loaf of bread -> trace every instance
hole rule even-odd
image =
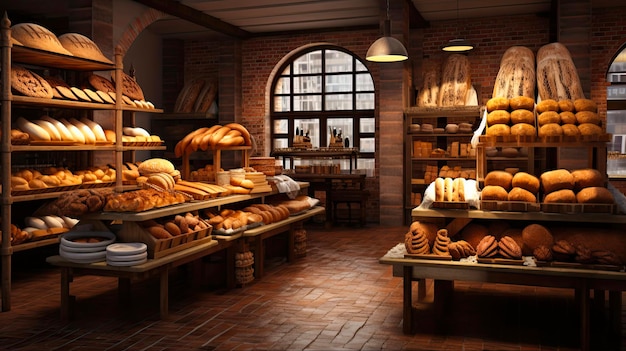
[[[509,236],[503,236],[498,242],[499,253],[502,257],[510,259],[522,259],[522,249],[514,239]]]
[[[558,112],[559,110],[559,106],[557,100],[553,99],[543,99],[543,100],[536,104],[536,112],[540,114],[547,111],[553,111]]]
[[[602,186],[592,186],[581,189],[576,195],[577,202],[582,203],[595,203],[610,204],[614,203],[614,198],[610,191],[606,188]]]
[[[521,46],[514,46],[507,49],[503,55],[500,62],[500,67],[495,82],[492,97],[499,97],[514,98],[520,96],[524,96],[530,98],[534,101],[535,95],[535,57],[533,53],[529,48]]]
[[[488,100],[486,104],[487,112],[491,112],[497,110],[509,110],[510,106],[509,99],[506,97],[492,97],[492,98]]]
[[[584,169],[579,169],[571,171],[571,174],[574,180],[574,190],[577,192],[584,188],[591,187],[605,187],[605,178],[598,170],[590,168]]]
[[[138,170],[141,175],[146,175],[146,176],[157,173],[165,173],[169,174],[174,172],[175,168],[173,164],[168,160],[160,158],[152,158],[144,161],[138,166]]]
[[[557,123],[548,123],[538,128],[538,136],[541,137],[550,137],[559,136],[563,135],[563,130],[561,125]]]
[[[509,191],[508,196],[508,201],[531,202],[533,203],[536,202],[536,195],[527,190],[520,187],[514,187]]]
[[[481,194],[481,199],[483,200],[508,201],[508,194],[507,190],[500,186],[494,185],[487,185],[482,189]]]
[[[562,99],[558,101],[559,111],[564,112],[571,112],[575,111],[575,106],[573,101],[568,99]]]
[[[530,224],[525,227],[522,231],[522,238],[523,242],[522,249],[522,253],[525,255],[532,255],[533,251],[538,247],[542,245],[548,247],[552,247],[554,243],[554,238],[550,230],[544,226],[540,224]]]
[[[440,67],[433,65],[434,66],[424,70],[422,76],[422,81],[421,88],[418,93],[417,102],[417,106],[424,107],[432,107],[437,106],[438,102],[441,79]]]
[[[578,125],[578,129],[580,133],[580,135],[589,136],[597,135],[601,135],[604,133],[604,129],[596,124],[590,123],[584,123]]]
[[[509,112],[506,110],[496,110],[489,112],[487,115],[487,125],[490,126],[497,124],[509,124],[511,120],[511,116]]]
[[[122,77],[122,91],[123,95],[127,97],[132,101],[128,104],[133,105],[132,100],[145,100],[144,94],[142,89],[135,79],[127,74],[121,71]],[[115,77],[111,77],[114,84],[115,84]]]
[[[52,99],[54,95],[53,93],[53,89],[47,81],[37,74],[19,65],[11,65],[11,88],[23,95],[33,97]]]
[[[580,111],[575,113],[575,117],[578,124],[591,123],[591,124],[600,125],[602,121],[601,119],[596,112],[586,111]]]
[[[563,124],[561,127],[562,131],[564,136],[570,136],[574,137],[579,135],[581,134],[579,128],[574,124]]]
[[[559,114],[561,122],[562,125],[569,124],[575,124],[578,122],[574,113],[570,111],[563,111],[559,113]]]
[[[58,37],[45,27],[32,23],[19,23],[21,24],[16,24],[11,27],[11,36],[17,40],[23,45],[29,47],[71,56],[73,54],[63,47],[58,38]]]
[[[495,125],[488,126],[486,131],[486,135],[493,136],[506,136],[511,135],[511,129],[509,125],[507,124],[493,124]]]
[[[575,111],[579,112],[584,111],[597,112],[597,105],[594,100],[583,98],[579,98],[575,100],[574,99],[573,106]]]
[[[533,136],[537,135],[536,129],[533,124],[523,123],[517,123],[510,127],[510,135],[527,136]]]
[[[574,190],[574,178],[569,170],[563,169],[557,169],[555,170],[547,171],[541,174],[540,178],[541,184],[543,191],[547,194],[557,190],[566,189]]]
[[[537,52],[537,65],[536,72],[538,93],[541,100],[549,99],[560,100],[573,100],[585,98],[577,71],[568,49],[562,44],[558,42],[543,45]]]
[[[537,117],[537,123],[539,127],[551,123],[561,124],[561,119],[559,113],[555,111],[547,111],[540,113]]]
[[[510,114],[510,120],[512,124],[523,123],[529,124],[534,126],[535,124],[535,116],[532,110],[522,109],[515,109],[517,110],[513,110]]]
[[[478,244],[476,247],[476,253],[478,257],[483,258],[488,258],[496,256],[498,253],[498,243],[494,235],[486,235]]]
[[[446,60],[443,66],[441,77],[441,83],[438,101],[438,106],[446,107],[447,106],[464,106],[466,102],[468,92],[471,90],[471,84],[470,65],[467,56],[459,54],[451,54]]]
[[[561,189],[549,193],[545,195],[543,202],[546,203],[576,203],[577,201],[575,193],[570,189]]]
[[[533,175],[526,172],[521,171],[514,174],[511,181],[513,187],[519,187],[528,191],[534,194],[538,193],[540,186],[540,182],[538,178]]]
[[[59,36],[58,39],[61,44],[67,51],[71,52],[74,56],[102,62],[112,64],[112,61],[105,57],[98,46],[89,38],[79,33],[66,33]]]
[[[490,186],[494,185],[499,186],[503,188],[507,191],[511,190],[513,175],[505,171],[498,170],[494,170],[489,172],[485,177],[484,182],[485,186]]]

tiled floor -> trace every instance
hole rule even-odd
[[[378,263],[378,259],[402,239],[405,227],[386,228],[380,227],[354,228],[339,227],[329,231],[314,224],[308,226],[308,255],[291,263],[284,262],[276,255],[271,258],[264,277],[242,288],[224,290],[215,282],[205,285],[192,284],[184,270],[177,270],[170,279],[170,315],[165,321],[158,318],[158,280],[149,280],[133,285],[133,305],[126,308],[117,303],[116,279],[90,276],[76,277],[71,292],[77,296],[77,315],[74,321],[62,325],[59,316],[59,271],[46,265],[42,256],[54,254],[53,248],[38,251],[38,256],[17,253],[14,257],[12,311],[0,313],[0,350],[573,350],[577,349],[577,327],[573,293],[567,290],[457,282],[450,309],[442,316],[436,316],[428,301],[416,305],[416,317],[420,326],[415,335],[402,334],[402,280],[392,276],[390,267]],[[594,350],[620,349],[607,343],[601,318],[596,318],[593,325]],[[215,276],[219,266],[206,263]],[[270,257],[279,250],[269,250]],[[622,344],[626,343],[622,329]]]

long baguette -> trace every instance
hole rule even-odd
[[[175,191],[179,191],[192,196],[194,199],[199,200],[203,200],[207,199],[211,197],[211,196],[212,195],[205,191],[200,189],[187,186],[178,183],[174,185],[174,189]]]
[[[74,140],[80,143],[85,144],[87,140],[86,139],[85,135],[78,129],[79,128],[64,118],[60,119],[60,120],[72,134],[74,136]]]
[[[225,125],[225,126],[239,131],[243,137],[244,139],[245,145],[252,145],[251,142],[251,137],[248,130],[242,125],[238,123],[233,122],[231,123]]]
[[[60,132],[57,129],[53,124],[47,121],[43,120],[39,119],[41,120],[33,120],[33,123],[37,124],[48,132],[50,136],[52,141],[61,141],[62,139]]]
[[[106,142],[107,140],[106,136],[103,129],[100,124],[97,123],[85,117],[82,117],[80,121],[82,122],[90,128],[94,134],[96,138],[96,141],[101,141]]]
[[[96,142],[96,137],[92,130],[85,124],[75,118],[71,118],[69,121],[76,126],[85,137],[86,143],[89,144],[95,144]]]
[[[199,149],[206,151],[208,147],[208,140],[217,130],[221,128],[221,125],[213,125],[204,132],[195,136],[192,141],[190,147],[188,147],[187,152],[191,151],[195,152]]]
[[[217,145],[217,144],[231,129],[230,127],[224,126],[223,126],[213,133],[211,137],[208,141],[209,146],[213,147]]]
[[[36,140],[51,141],[52,139],[49,133],[45,129],[38,125],[34,123],[29,121],[22,117],[19,117],[16,122],[19,128],[23,131],[29,134],[30,138]]]
[[[205,191],[210,194],[215,195],[219,194],[219,191],[205,183],[188,181],[182,180],[180,180],[176,183],[186,186],[199,189]]]
[[[181,157],[186,148],[194,137],[196,135],[205,131],[209,129],[208,127],[202,127],[200,128],[195,130],[186,135],[183,139],[178,142],[175,147],[175,156],[177,157]]]
[[[75,141],[75,139],[73,135],[65,125],[59,121],[49,116],[45,115],[41,117],[41,120],[47,121],[53,124],[59,132],[63,141]]]

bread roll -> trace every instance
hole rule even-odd
[[[525,189],[519,187],[515,187],[511,189],[511,190],[508,194],[508,201],[529,202],[536,202],[536,196],[532,193]]]
[[[537,135],[536,129],[533,125],[525,123],[518,123],[513,125],[510,129],[510,135],[527,136],[533,136]]]
[[[563,133],[563,135],[566,136],[570,136],[572,137],[577,136],[581,134],[579,128],[574,124],[564,124],[561,126]]]
[[[522,109],[515,109],[517,110],[513,110],[510,114],[510,120],[512,124],[523,123],[534,125],[535,123],[535,116],[532,110]]]
[[[559,136],[563,135],[563,130],[561,126],[557,123],[549,123],[540,127],[538,131],[538,136],[540,137],[544,137]]]
[[[576,198],[579,203],[595,203],[610,204],[614,203],[614,198],[610,191],[606,188],[602,186],[591,186],[593,187],[588,187],[581,190],[576,194]]]
[[[487,127],[486,135],[493,136],[506,136],[511,135],[511,133],[510,126],[506,124],[495,124]]]
[[[560,118],[561,122],[562,125],[567,124],[575,124],[578,122],[574,113],[570,111],[564,111],[559,113]]]
[[[561,122],[560,116],[558,112],[554,111],[547,111],[540,113],[537,117],[537,123],[539,127],[540,127],[547,124],[552,123],[560,124]]]
[[[514,98],[520,96],[528,97],[534,101],[535,93],[535,84],[536,80],[535,73],[535,57],[533,52],[529,48],[521,46],[512,46],[505,51],[501,59],[499,70],[496,77],[492,95],[494,98],[499,97]]]
[[[540,182],[538,178],[533,175],[526,172],[517,172],[512,178],[511,183],[513,187],[519,187],[524,189],[534,194],[538,192],[540,188]]]
[[[577,71],[568,49],[561,43],[555,42],[542,46],[537,53],[537,65],[536,72],[539,97],[543,100],[547,99],[562,100],[574,100],[584,98],[584,94]]]
[[[503,188],[507,191],[511,190],[513,176],[509,173],[505,171],[495,170],[488,173],[485,177],[484,182],[485,186],[497,185]]]
[[[534,104],[535,102],[533,98],[526,96],[517,96],[509,99],[510,108],[513,110],[517,110],[521,109],[528,110],[533,110],[534,108]]]
[[[572,112],[576,109],[575,108],[574,102],[568,99],[562,99],[558,101],[559,111],[562,112]]]
[[[439,93],[438,106],[464,106],[466,101],[467,95],[471,88],[470,65],[467,56],[459,54],[451,54],[446,60],[443,66],[441,80],[441,85]]]
[[[579,191],[584,188],[591,187],[605,187],[605,178],[598,170],[590,168],[585,169],[579,169],[571,171],[571,174],[574,180],[574,190]]]
[[[51,31],[44,27],[33,23],[19,23],[21,24],[16,24],[11,27],[11,36],[17,40],[23,45],[29,47],[61,54],[71,56],[73,56],[71,52],[64,48],[57,37]]]
[[[584,123],[579,125],[578,126],[578,130],[579,128],[580,135],[588,136],[595,135],[601,135],[604,133],[604,129],[601,127],[595,124],[591,123]]]
[[[593,112],[597,112],[597,104],[592,100],[590,99],[581,98],[574,100],[573,104],[576,112],[587,111]]]
[[[487,112],[491,112],[497,110],[508,110],[510,106],[509,99],[506,97],[495,97],[494,95],[494,97],[488,100],[486,104]]]
[[[559,106],[557,101],[553,99],[547,99],[540,101],[536,106],[536,110],[538,114],[548,111],[553,111],[558,112],[559,110]]]
[[[509,112],[505,110],[496,110],[489,112],[487,115],[487,125],[490,126],[497,124],[509,124],[510,122],[511,117]]]
[[[570,189],[560,189],[562,190],[557,190],[549,193],[545,195],[543,202],[548,203],[576,203],[577,201],[575,193]]]
[[[508,192],[503,187],[496,185],[489,185],[485,186],[481,192],[481,196],[482,200],[486,200],[507,201],[508,199]]]
[[[563,189],[574,189],[574,178],[568,170],[564,169],[558,169],[554,170],[543,172],[540,178],[542,188],[545,194],[555,191]]]
[[[596,112],[586,111],[580,111],[575,113],[575,117],[578,124],[580,125],[585,123],[589,123],[597,125],[601,125],[601,119]]]

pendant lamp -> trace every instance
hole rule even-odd
[[[466,52],[472,50],[474,47],[468,40],[459,38],[451,39],[447,44],[442,47],[442,50],[448,52]],[[457,1],[456,23],[457,31],[458,33],[459,4],[458,0]]]
[[[366,55],[366,60],[374,62],[400,62],[408,59],[408,54],[406,49],[401,42],[390,35],[391,31],[391,25],[389,17],[389,0],[387,0],[387,17],[384,23],[383,36],[375,41],[369,48]]]

